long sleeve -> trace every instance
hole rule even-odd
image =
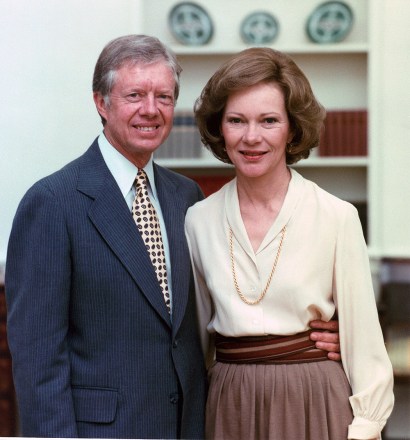
[[[386,421],[392,410],[394,399],[392,391],[393,385],[393,377],[391,364],[384,345],[373,290],[367,250],[357,212],[353,208],[345,211],[345,215],[341,225],[336,247],[335,272],[333,292],[338,312],[343,365],[353,391],[350,401],[354,415],[353,423],[349,428],[349,439],[380,438],[380,433]]]
[[[68,327],[70,280],[70,261],[68,236],[61,213],[61,209],[52,193],[41,184],[37,184],[26,196],[21,203],[15,218],[9,243],[6,270],[6,289],[8,313],[8,338],[13,360],[14,381],[19,405],[20,419],[23,435],[39,437],[77,437],[77,432],[70,383],[69,357],[65,339]]]
[[[196,297],[196,303],[198,319],[199,331],[201,341],[201,345],[205,360],[206,368],[210,366],[214,359],[213,340],[208,331],[208,325],[213,314],[213,303],[203,275],[203,268],[201,263],[198,258],[191,258],[193,268]],[[188,231],[188,221],[185,224],[185,230],[191,257],[194,255],[199,255],[197,249],[195,249],[197,242],[194,240],[190,240],[190,234]],[[189,210],[187,216],[189,216]]]

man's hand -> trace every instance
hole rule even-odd
[[[331,360],[339,361],[341,360],[338,328],[338,321],[334,320],[326,322],[319,320],[315,320],[310,322],[310,327],[313,329],[323,330],[325,331],[312,332],[310,336],[311,340],[316,342],[316,347],[324,350],[329,352],[327,357]]]

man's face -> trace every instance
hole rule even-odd
[[[115,82],[109,97],[108,105],[99,93],[94,93],[94,100],[98,111],[106,120],[104,132],[108,140],[117,150],[138,167],[144,167],[151,155],[165,140],[168,136],[172,127],[174,111],[174,100],[175,81],[171,70],[164,62],[157,62],[152,64],[125,65],[116,71]]]

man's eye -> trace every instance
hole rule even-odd
[[[141,95],[142,94],[134,92],[136,93],[131,93],[127,95],[126,99],[131,102],[135,102],[140,100],[141,99]]]
[[[174,101],[172,96],[164,94],[163,95],[159,95],[159,97],[158,98],[161,103],[166,104],[173,104]]]

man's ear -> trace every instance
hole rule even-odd
[[[106,119],[107,111],[107,104],[104,98],[100,92],[94,92],[93,95],[94,102],[96,106],[98,112],[103,119]]]
[[[103,125],[104,126],[106,122],[107,108],[108,106],[104,98],[100,92],[95,92],[93,93],[93,97],[96,107],[96,108],[101,118],[101,121]]]

